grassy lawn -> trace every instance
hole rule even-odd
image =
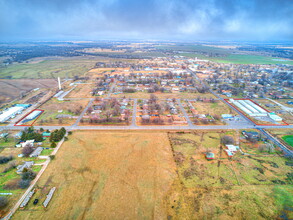
[[[46,156],[50,155],[53,151],[55,149],[44,149],[41,154],[41,156]]]
[[[283,136],[282,139],[291,146],[293,147],[293,135],[285,135],[287,136]]]

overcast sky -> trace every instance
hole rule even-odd
[[[0,40],[10,40],[33,39],[37,40],[48,39],[82,39],[87,40],[112,39],[139,39],[204,40],[293,40],[293,0],[0,0]]]

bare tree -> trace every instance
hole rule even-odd
[[[225,145],[230,144],[234,144],[234,140],[232,136],[224,135],[226,136],[221,137],[221,143]]]

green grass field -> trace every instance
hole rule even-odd
[[[277,58],[268,57],[255,55],[249,55],[235,54],[231,54],[226,56],[220,57],[207,57],[200,54],[192,53],[183,53],[180,55],[190,57],[197,57],[200,59],[204,59],[216,62],[223,63],[243,64],[286,64],[293,65],[293,61],[280,61],[276,60]]]
[[[283,136],[282,139],[291,146],[293,147],[293,135],[285,135],[287,136]]]
[[[46,60],[36,63],[28,63],[14,64],[7,66],[9,67],[4,67],[0,68],[0,78],[6,78],[10,76],[15,79],[26,78],[55,78],[59,76],[62,77],[72,77],[76,75],[82,75],[92,68],[93,68],[97,60],[90,59],[74,58],[61,58],[59,59],[57,58],[53,60]]]
[[[208,46],[198,45],[170,45],[166,46],[158,46],[157,49],[181,51],[180,55],[190,57],[197,57],[200,59],[204,59],[216,62],[222,63],[245,64],[286,64],[293,65],[293,61],[292,60],[280,61],[276,58],[256,55],[234,54],[232,54],[233,51],[237,51],[238,50],[233,50],[222,48]],[[203,53],[209,53],[216,54],[220,57],[208,57],[202,54]]]

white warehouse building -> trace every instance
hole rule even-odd
[[[244,112],[250,116],[259,117],[263,117],[268,116],[268,112],[263,109],[251,101],[249,100],[238,100],[230,99],[230,102],[236,106]]]
[[[17,106],[13,106],[15,107],[12,107],[3,112],[0,116],[0,123],[2,123],[10,119],[15,117],[16,115],[21,113],[24,109],[24,107]]]

